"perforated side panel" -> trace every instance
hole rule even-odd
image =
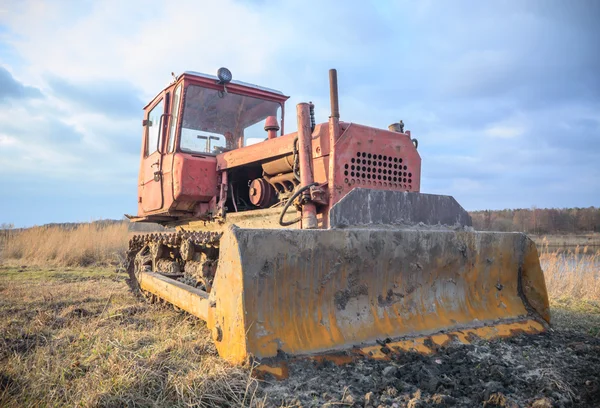
[[[344,182],[349,186],[373,186],[386,187],[393,190],[395,189],[403,191],[412,189],[412,173],[410,168],[402,157],[389,156],[358,151],[355,157],[351,158],[350,162],[344,163]]]

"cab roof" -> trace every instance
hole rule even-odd
[[[251,88],[276,94],[280,95],[284,95],[281,91],[245,82],[236,80],[233,80],[228,83]],[[182,75],[187,75],[200,77],[215,80],[217,83],[219,80],[217,76],[198,72],[194,71],[185,71]]]
[[[280,91],[273,89],[252,84],[236,80],[231,80],[226,86],[232,86],[231,90],[239,92],[245,89],[256,95],[253,96],[275,100],[281,103],[285,102],[290,97],[285,95]],[[193,82],[194,78],[198,81],[204,82],[204,86],[214,88],[217,84],[219,80],[217,76],[193,71],[185,71],[175,79],[172,83],[167,86],[152,99],[144,108],[145,110],[154,103],[162,94],[175,86],[179,81],[181,79],[185,77],[190,78]]]

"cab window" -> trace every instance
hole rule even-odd
[[[246,145],[245,141],[255,142],[265,140],[268,136],[264,130],[264,121],[269,116],[280,116],[281,106],[278,102],[271,101],[249,96],[232,93],[228,93],[195,85],[188,85],[186,92],[185,101],[182,114],[180,148],[182,152],[216,154],[225,150],[234,149]]]
[[[149,112],[148,116],[146,148],[145,155],[147,156],[155,152],[160,150],[161,132],[160,119],[164,111],[163,102],[162,100]]]
[[[173,96],[172,111],[169,134],[168,153],[172,153],[174,151],[175,141],[175,135],[177,127],[177,123],[179,115],[179,107],[180,97],[182,85],[180,84],[176,89]]]

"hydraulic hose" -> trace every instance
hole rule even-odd
[[[291,221],[284,222],[283,219],[287,211],[290,206],[299,195],[306,191],[310,188],[319,184],[315,182],[300,188],[289,198],[283,208],[279,218],[279,224],[282,226],[289,226],[295,224],[303,218],[299,217]]]
[[[298,144],[298,138],[297,136],[294,140],[293,147],[293,173],[297,181],[301,182],[300,178],[299,165]]]

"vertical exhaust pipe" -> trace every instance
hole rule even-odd
[[[329,154],[328,185],[329,199],[334,203],[339,197],[340,193],[333,188],[336,184],[336,175],[339,169],[335,167],[338,160],[337,155],[336,143],[340,136],[341,131],[339,121],[340,114],[339,113],[338,82],[336,69],[330,69],[329,74],[330,96],[331,114],[329,118],[329,143],[330,149]]]
[[[339,107],[338,90],[337,73],[337,69],[330,69],[329,72],[330,92],[331,118],[335,118],[339,119],[340,115],[339,114]]]
[[[340,135],[339,120],[340,115],[339,110],[338,85],[337,74],[337,69],[329,69],[330,94],[330,98],[331,114],[329,118],[330,146],[331,152],[329,153],[334,152],[335,141],[336,142]],[[333,161],[330,156],[330,165],[333,166]],[[335,169],[332,166],[330,169],[331,170]],[[330,185],[334,185],[331,182]]]
[[[301,187],[310,186],[314,181],[312,166],[312,137],[310,117],[310,105],[306,103],[298,103],[297,108],[298,136],[298,150],[300,173],[300,181]],[[310,201],[310,194],[308,190],[304,192],[304,203],[302,206],[302,229],[312,229],[317,228],[316,207],[314,203]]]

